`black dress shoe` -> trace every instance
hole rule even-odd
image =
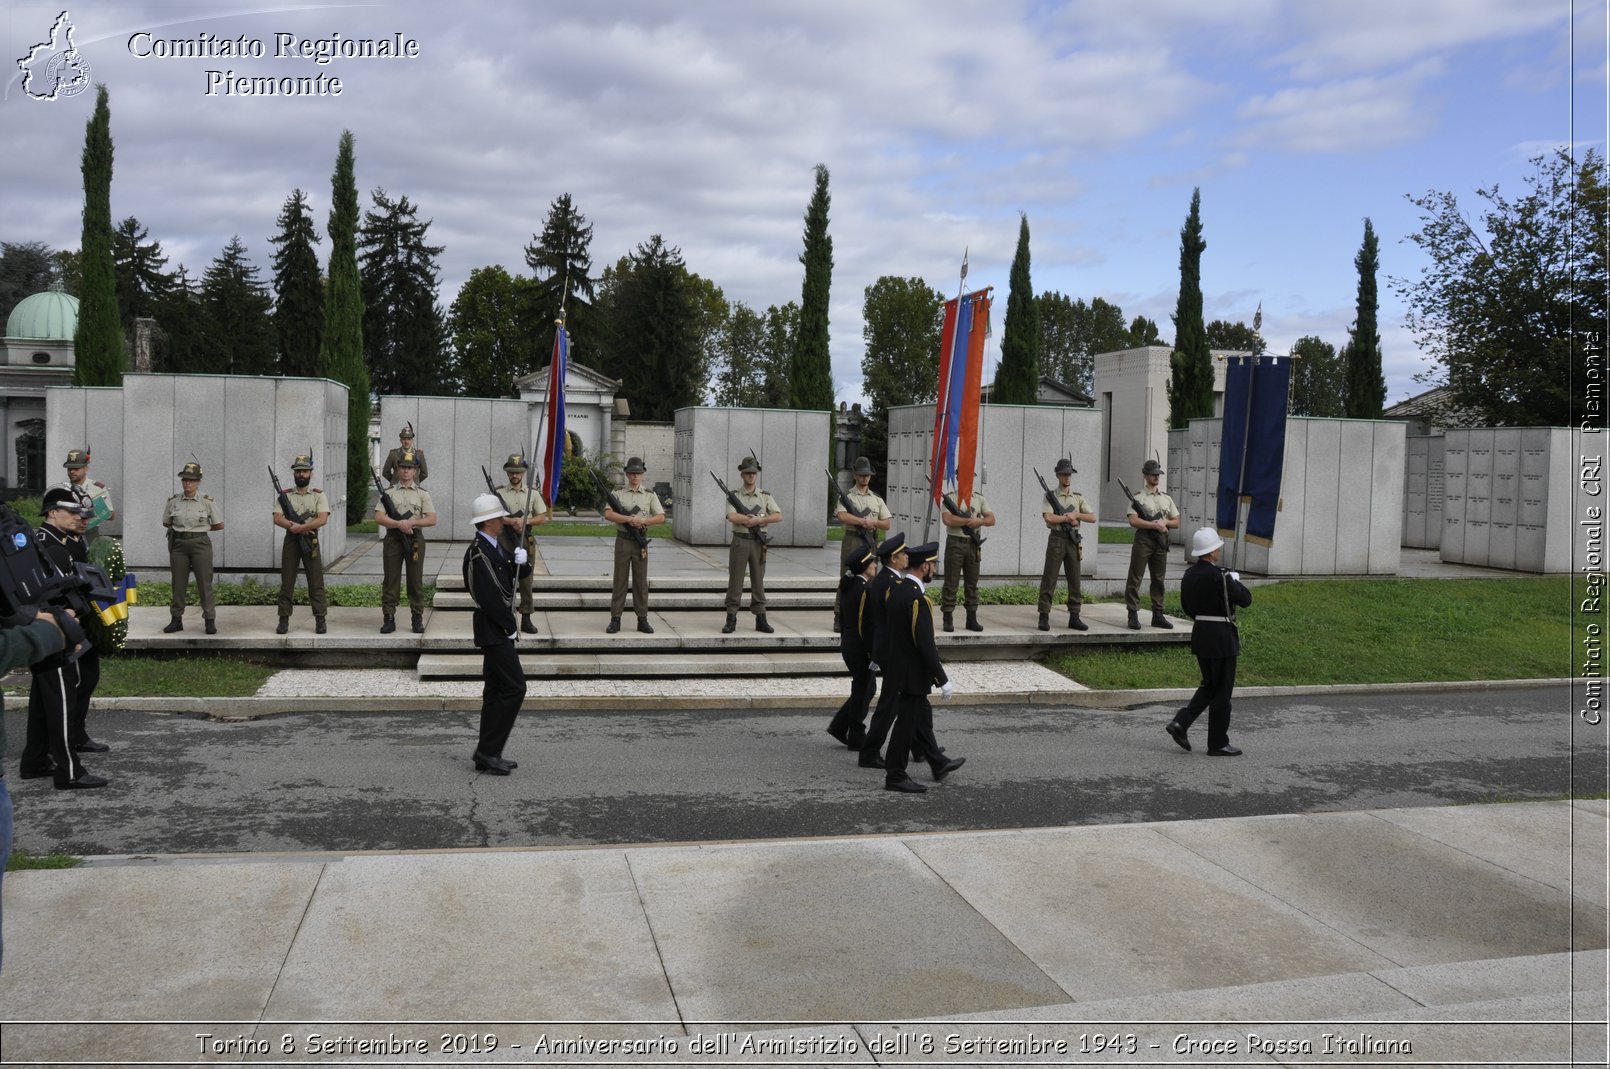
[[[511,766],[500,757],[485,755],[477,751],[472,756],[473,764],[477,771],[482,771],[497,775],[507,775],[512,771]]]
[[[33,779],[53,777],[55,773],[54,764],[33,768],[24,767],[19,768],[19,777],[22,779]]]
[[[645,617],[639,616],[637,624],[637,629],[639,633],[652,634],[654,630]]]
[[[169,624],[162,629],[164,633],[171,634],[183,631],[183,624],[181,618],[172,618]]]
[[[912,779],[908,778],[897,781],[886,781],[884,785],[885,790],[907,793],[926,793],[927,789],[923,784]]]
[[[858,752],[861,750],[865,742],[865,729],[856,730],[853,726],[847,734],[845,741],[847,747]]]
[[[882,757],[876,754],[861,754],[858,759],[858,767],[865,768],[882,769],[886,767],[886,763]]]
[[[80,743],[73,744],[71,748],[74,753],[97,753],[108,752],[110,749],[109,745],[95,741],[96,740],[88,739]]]
[[[327,623],[325,617],[317,617],[315,623],[315,631],[318,635],[327,633]]]
[[[840,729],[830,725],[825,731],[842,744],[848,746],[849,742],[847,729]]]
[[[960,768],[965,763],[966,757],[954,757],[930,763],[934,781],[941,782],[951,773]]]
[[[1223,747],[1210,749],[1206,753],[1210,756],[1223,756],[1230,757],[1242,755],[1243,751],[1232,745],[1227,745]]]
[[[70,780],[61,778],[57,778],[54,785],[57,790],[74,789],[88,789],[104,787],[109,783],[107,779],[82,772],[79,777]]]
[[[206,634],[211,635],[217,634],[217,626],[215,620],[209,620],[204,621],[204,630]]]
[[[1187,729],[1177,721],[1170,721],[1165,726],[1165,731],[1182,749],[1188,752],[1193,749],[1187,735]]]
[[[518,761],[506,758],[507,757],[499,757],[511,771],[516,770],[519,766]]]

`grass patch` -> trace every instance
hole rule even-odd
[[[1237,685],[1315,685],[1569,677],[1571,673],[1570,579],[1548,579],[1291,581],[1253,589],[1254,605],[1240,613],[1242,650],[1237,669]],[[1186,647],[1152,650],[1098,650],[1053,656],[1047,665],[1089,687],[1111,689],[1194,685],[1199,676],[1196,660]],[[1181,616],[1177,592],[1166,596],[1166,612]]]
[[[279,581],[266,582],[248,575],[239,582],[214,581],[214,595],[217,605],[242,606],[278,606]],[[329,604],[334,607],[377,608],[381,605],[381,584],[341,584],[327,583],[326,591]],[[141,580],[139,587],[140,605],[158,610],[167,608],[171,599],[171,582]],[[293,605],[304,606],[309,604],[307,588],[300,582],[293,592]],[[199,605],[199,595],[193,582],[187,589],[187,605],[193,608]],[[424,604],[432,606],[435,590],[433,583],[423,586]]]
[[[35,855],[23,850],[13,850],[7,861],[6,871],[65,869],[80,866],[83,862],[82,858],[64,854]]]
[[[370,519],[347,525],[348,536],[361,535],[370,535],[378,533],[379,529],[378,521]]]
[[[277,669],[237,657],[188,654],[177,658],[125,656],[102,659],[100,682],[96,690],[97,697],[238,697],[254,695]]]
[[[1127,526],[1122,528],[1116,527],[1100,527],[1098,540],[1100,545],[1112,544],[1133,545],[1135,529]]]

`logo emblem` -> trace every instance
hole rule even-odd
[[[54,100],[68,98],[84,92],[90,85],[89,65],[73,44],[72,37],[74,28],[67,11],[63,10],[52,25],[48,39],[32,46],[27,53],[15,61],[22,72],[22,89],[28,97],[38,100]]]
[[[18,532],[13,535],[13,543],[18,550],[24,549],[28,544],[28,536],[22,532]]]

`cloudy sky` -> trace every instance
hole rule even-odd
[[[880,275],[918,276],[953,294],[963,248],[970,249],[969,285],[996,285],[1000,321],[1021,212],[1032,227],[1033,285],[1153,317],[1169,339],[1178,283],[1178,235],[1194,187],[1200,187],[1207,248],[1201,269],[1207,319],[1249,320],[1261,300],[1266,340],[1279,352],[1307,333],[1341,346],[1354,313],[1356,251],[1368,216],[1382,239],[1382,330],[1389,404],[1419,391],[1425,369],[1389,280],[1418,273],[1417,212],[1404,196],[1445,189],[1473,207],[1478,186],[1521,192],[1530,157],[1567,144],[1603,147],[1606,134],[1606,0],[996,0],[988,4],[886,0],[458,3],[279,6],[200,3],[83,3],[67,8],[80,58],[110,91],[115,152],[113,219],[134,215],[194,275],[237,233],[266,270],[275,217],[293,187],[308,190],[322,223],[339,133],[355,133],[358,186],[415,200],[442,255],[444,307],[473,268],[494,263],[524,271],[522,252],[555,196],[568,191],[595,228],[592,251],[598,269],[657,232],[732,298],[760,308],[800,297],[802,218],[818,161],[831,169],[832,349],[838,398],[859,400],[862,291]],[[78,247],[81,198],[80,154],[94,91],[61,100],[30,100],[14,61],[46,38],[62,8],[22,2],[1,15],[8,79],[0,106],[0,240]],[[343,43],[356,39],[417,42],[413,57],[313,59],[283,42]],[[340,95],[249,96],[228,92],[244,78],[319,77],[340,79]],[[259,56],[221,54],[242,41]]]

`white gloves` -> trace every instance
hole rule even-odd
[[[522,566],[526,564],[528,560],[528,554],[526,550],[523,546],[517,546],[514,551],[514,561],[517,565]]]
[[[941,686],[940,692],[942,699],[949,700],[954,694],[954,684],[948,681]]]
[[[508,637],[512,642],[518,642],[519,636],[518,630],[514,631],[516,632],[511,632]]]
[[[1229,578],[1238,582],[1240,581],[1240,577],[1238,571],[1229,571],[1228,574]]]
[[[881,666],[875,661],[870,661],[868,667],[870,672],[876,673],[881,671]]]

